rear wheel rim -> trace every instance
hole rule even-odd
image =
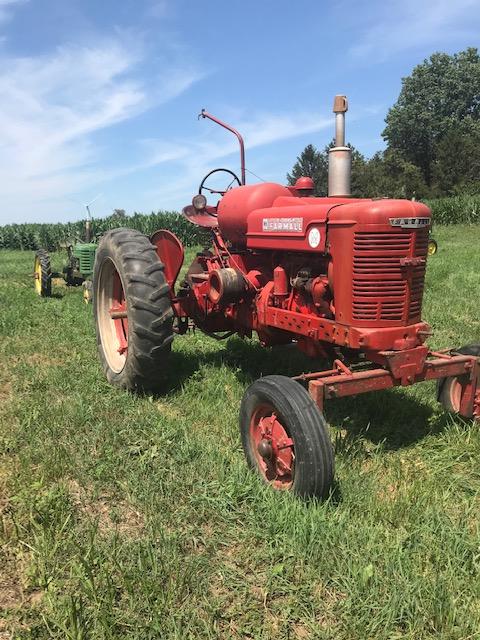
[[[461,401],[463,388],[461,383],[459,381],[456,377],[452,379],[449,389],[449,399],[454,412],[458,413],[460,410]]]
[[[258,470],[264,479],[278,489],[290,489],[293,483],[295,467],[295,458],[294,441],[289,435],[283,420],[278,414],[274,406],[268,403],[262,403],[255,408],[250,419],[249,435]]]
[[[111,259],[106,259],[101,268],[98,287],[98,322],[100,337],[104,353],[109,366],[115,373],[120,373],[124,368],[128,351],[128,328],[127,305],[122,281],[119,272]]]
[[[38,257],[35,258],[34,268],[35,286],[35,290],[38,295],[41,295],[42,291],[42,269],[40,261]]]
[[[475,421],[480,422],[480,386],[477,386],[476,392],[475,393],[474,402],[473,417]],[[476,383],[479,384],[479,382]]]

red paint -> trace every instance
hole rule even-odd
[[[198,210],[192,205],[188,205],[182,209],[182,214],[194,225],[212,229],[217,227],[218,223],[216,214],[211,207],[208,207],[204,210]]]
[[[248,337],[255,331],[265,346],[295,342],[301,350],[312,356],[336,357],[334,353],[343,353],[345,359],[363,357],[369,365],[360,370],[344,370],[338,362],[334,371],[320,373],[310,384],[311,393],[321,407],[325,398],[409,384],[448,375],[467,364],[475,373],[458,398],[462,415],[480,414],[480,402],[476,388],[478,369],[472,357],[433,356],[423,344],[431,332],[429,325],[422,321],[421,313],[427,253],[430,210],[423,204],[406,200],[298,197],[280,184],[262,183],[233,189],[224,194],[215,211],[208,209],[200,220],[187,208],[190,221],[211,228],[212,247],[196,257],[184,287],[172,301],[178,317],[189,317],[205,333],[234,332]],[[241,275],[237,285],[230,286],[230,295],[222,295],[223,280],[233,270]],[[167,253],[168,272],[177,273],[178,256]],[[266,416],[256,417],[255,429],[261,433]]]
[[[314,190],[314,182],[312,178],[310,177],[302,176],[297,179],[294,186],[297,191],[299,190],[312,191]]]
[[[284,268],[279,266],[274,269],[273,273],[274,279],[274,285],[273,292],[275,296],[279,297],[283,297],[288,295],[288,280],[286,272]]]
[[[126,315],[127,307],[122,283],[118,273],[115,269],[112,288],[112,308],[109,310],[113,320],[118,341],[118,353],[123,354],[128,350],[128,320]],[[125,314],[124,318],[117,316]]]
[[[309,382],[309,393],[322,410],[325,399],[349,396],[399,386],[408,386],[415,383],[452,376],[463,376],[463,384],[452,385],[453,391],[452,404],[464,417],[480,417],[480,367],[475,356],[457,356],[441,355],[431,352],[424,354],[415,349],[403,353],[404,359],[411,355],[411,361],[416,363],[415,371],[405,377],[401,371],[397,370],[391,360],[399,355],[391,352],[382,355],[384,368],[372,369],[368,363],[361,368],[354,371],[344,367],[343,363],[335,361],[335,369],[297,377]]]
[[[214,231],[212,252],[196,259],[204,276],[197,276],[189,296],[177,301],[183,314],[192,316],[205,331],[221,328],[249,335],[252,330],[261,333],[265,344],[284,343],[287,335],[291,340],[303,337],[302,348],[309,353],[318,351],[317,347],[306,347],[306,340],[371,352],[389,349],[404,350],[421,345],[431,328],[420,317],[428,233],[426,229],[403,229],[390,226],[389,218],[398,216],[429,217],[429,211],[423,204],[406,201],[349,200],[334,198],[298,198],[282,195],[284,187],[267,183],[235,189],[225,195],[219,206],[219,231]],[[244,297],[222,307],[209,293],[208,281],[213,270],[232,267],[242,272],[250,286]],[[248,229],[246,249],[229,250],[223,239],[225,230],[231,241],[246,223]],[[274,225],[286,219],[286,225],[294,224],[295,218],[302,218],[302,230],[288,231],[263,230],[263,219]],[[316,250],[308,246],[308,231],[313,225],[320,229],[321,241]],[[303,289],[295,289],[288,286],[306,268],[311,271]],[[404,265],[405,258],[415,258],[414,264]],[[309,201],[313,204],[292,206],[291,201],[299,203]],[[247,248],[251,243],[258,245],[255,249]],[[250,211],[258,203],[262,208]],[[265,209],[266,201],[273,204]]]
[[[232,133],[237,137],[240,147],[240,154],[241,176],[241,182],[244,186],[246,182],[245,163],[245,154],[243,137],[241,135],[238,131],[226,123],[220,120],[214,116],[210,114],[203,108],[201,112],[198,117],[207,118],[218,124]]]
[[[218,224],[223,237],[240,247],[246,246],[247,218],[251,212],[265,208],[271,208],[278,197],[282,196],[292,199],[289,190],[282,185],[271,183],[261,183],[263,184],[243,186],[233,189],[225,194],[218,204]],[[297,197],[295,201],[301,201]]]
[[[175,234],[167,230],[158,230],[151,235],[150,240],[156,249],[157,254],[164,266],[164,271],[166,279],[170,287],[172,294],[174,291],[174,287],[179,273],[184,261],[184,249],[182,244]]]
[[[257,460],[259,468],[265,479],[279,489],[288,489],[292,485],[294,473],[294,444],[282,423],[281,419],[275,412],[275,408],[267,402],[256,407],[252,415],[250,423],[250,436],[253,450]],[[260,454],[262,444],[267,446],[270,455],[264,457]]]

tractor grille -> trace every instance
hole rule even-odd
[[[379,322],[412,323],[420,320],[425,271],[425,264],[403,268],[400,263],[401,258],[410,257],[426,257],[428,241],[428,230],[401,230],[378,232],[356,232],[354,239],[353,266],[353,319],[366,322]]]
[[[85,275],[89,275],[93,272],[95,257],[96,245],[92,243],[89,243],[81,245],[76,245],[74,252],[74,256],[78,259],[79,263],[79,272]]]

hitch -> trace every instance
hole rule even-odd
[[[294,377],[298,381],[308,381],[308,392],[322,412],[326,399],[350,396],[368,392],[391,388],[397,386],[408,386],[415,383],[431,380],[461,376],[463,381],[458,413],[464,417],[469,418],[477,415],[478,392],[476,393],[477,383],[480,379],[480,366],[478,360],[475,356],[463,355],[451,355],[446,352],[434,352],[422,347],[416,349],[425,349],[426,353],[421,368],[411,369],[407,359],[399,357],[402,352],[398,352],[388,368],[369,368],[369,364],[363,364],[350,368],[346,367],[340,360],[335,360],[333,369]]]

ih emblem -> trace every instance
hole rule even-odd
[[[390,218],[389,220],[391,226],[396,226],[398,227],[411,229],[414,228],[421,228],[426,227],[430,225],[430,218],[422,217],[423,218],[418,217],[414,218]]]

